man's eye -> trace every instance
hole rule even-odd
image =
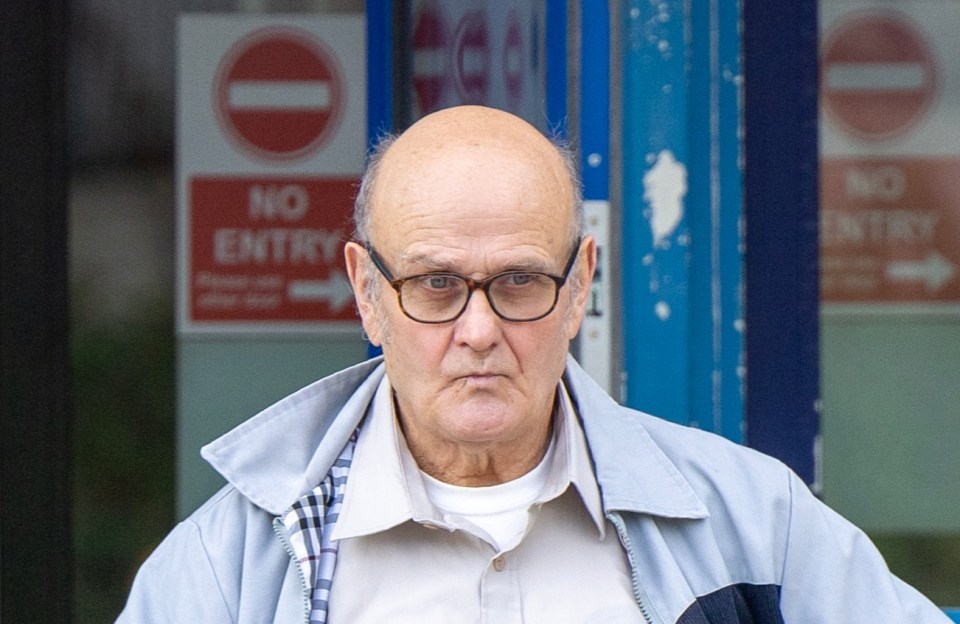
[[[426,286],[432,289],[439,290],[448,289],[455,286],[455,281],[452,277],[444,275],[434,275],[432,276],[428,276],[424,281]]]
[[[534,280],[535,276],[531,274],[525,273],[513,273],[508,276],[509,285],[514,286],[522,286],[530,284]]]

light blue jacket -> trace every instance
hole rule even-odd
[[[660,624],[903,624],[950,623],[949,619],[919,593],[891,575],[878,552],[863,533],[818,501],[792,472],[776,460],[704,432],[674,424],[619,406],[570,358],[564,380],[581,416],[608,519],[616,526],[632,567],[637,601],[649,622]],[[120,623],[293,623],[306,621],[307,596],[300,575],[273,528],[273,519],[320,482],[364,415],[384,372],[379,360],[369,361],[313,383],[250,419],[203,449],[202,454],[230,483],[172,531],[139,570]]]

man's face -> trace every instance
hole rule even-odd
[[[404,145],[399,141],[384,161],[373,197],[372,244],[396,278],[436,271],[451,271],[477,280],[507,270],[528,270],[560,275],[572,250],[571,186],[555,153],[506,138],[473,145]],[[388,373],[394,388],[406,436],[433,445],[452,445],[479,451],[492,445],[541,444],[547,434],[557,382],[561,376],[570,339],[576,334],[582,319],[583,301],[571,301],[571,281],[589,279],[593,269],[594,242],[588,237],[579,249],[580,259],[560,293],[556,309],[546,317],[533,322],[509,322],[495,315],[482,291],[475,291],[461,317],[444,324],[423,324],[404,316],[389,285],[379,276],[383,305],[360,305],[366,331],[374,343],[382,343]],[[357,261],[367,260],[365,251],[355,246],[351,254]]]

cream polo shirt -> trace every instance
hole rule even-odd
[[[339,554],[330,597],[328,622],[332,624],[475,623],[495,624],[580,623],[626,624],[644,621],[634,598],[629,567],[614,528],[603,517],[600,497],[584,436],[566,391],[559,386],[560,406],[555,421],[553,443],[543,489],[529,508],[526,530],[516,545],[500,552],[493,538],[470,520],[443,512],[430,500],[421,474],[404,441],[395,417],[389,380],[383,379],[357,441],[340,514],[331,537],[339,542]]]

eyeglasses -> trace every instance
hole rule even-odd
[[[523,322],[535,321],[545,317],[553,311],[559,298],[559,290],[565,283],[576,259],[581,244],[579,239],[572,251],[561,276],[532,271],[505,271],[480,280],[475,280],[456,273],[446,272],[436,272],[414,275],[398,279],[394,277],[370,243],[366,243],[365,247],[373,263],[397,293],[400,307],[406,316],[417,322],[435,324],[451,322],[463,314],[474,291],[479,289],[483,291],[492,309],[498,317],[506,321]]]

